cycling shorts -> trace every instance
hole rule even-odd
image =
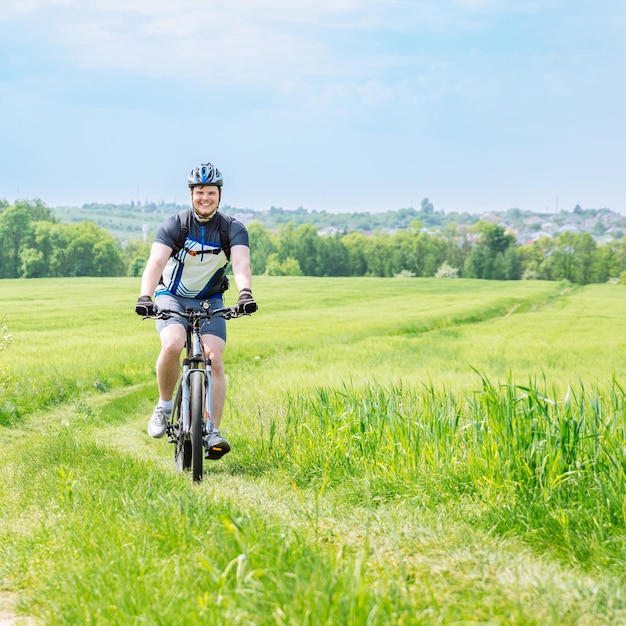
[[[177,311],[185,313],[187,308],[200,311],[202,300],[196,299],[162,294],[155,297],[155,302],[159,309],[165,309]],[[217,317],[210,320],[202,320],[201,325],[201,334],[217,336],[226,341],[226,320],[221,317]],[[188,320],[174,315],[166,320],[156,320],[156,328],[159,333],[167,326],[174,324],[180,324],[186,329],[188,325]],[[211,309],[215,309],[223,307],[224,305],[222,296],[218,294],[209,298]]]

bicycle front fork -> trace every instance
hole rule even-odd
[[[191,368],[190,361],[184,359],[183,364],[181,392],[181,420],[183,433],[188,434],[191,430],[191,417],[190,410],[191,398],[189,378],[192,371],[200,371],[203,373],[205,385],[204,404],[204,413],[206,433],[211,433],[213,428],[212,413],[212,368],[210,359],[205,359],[204,368]]]

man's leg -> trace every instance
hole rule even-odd
[[[184,347],[185,337],[185,330],[182,325],[176,323],[164,327],[160,333],[161,345],[161,350],[156,362],[156,373],[160,399],[167,401],[172,400],[174,390],[180,374],[180,356]]]
[[[167,429],[167,425],[172,412],[172,398],[180,370],[180,355],[184,346],[185,336],[185,328],[178,323],[165,326],[160,332],[161,348],[156,364],[157,383],[159,391],[159,401],[154,410],[148,425],[148,432],[150,436],[157,438],[163,437]]]
[[[226,381],[224,369],[223,356],[225,345],[223,338],[211,335],[204,335],[202,337],[206,356],[211,359],[212,371],[212,416],[213,427],[218,429],[221,422],[226,395]]]
[[[212,422],[213,430],[207,433],[205,441],[207,459],[219,459],[230,451],[230,444],[219,430],[226,396],[226,383],[224,370],[223,357],[225,342],[221,337],[210,335],[203,335],[205,354],[211,359],[212,371]]]

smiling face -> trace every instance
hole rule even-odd
[[[218,208],[220,199],[220,191],[218,186],[212,185],[202,185],[190,188],[191,202],[194,210],[199,219],[204,220],[210,219],[214,215]]]

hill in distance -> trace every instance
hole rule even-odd
[[[256,220],[270,230],[276,230],[292,222],[296,227],[311,223],[321,233],[343,233],[357,231],[366,233],[381,232],[391,232],[417,225],[434,233],[446,232],[446,227],[468,228],[482,220],[499,224],[515,233],[519,243],[527,243],[541,236],[554,236],[564,230],[591,233],[597,241],[620,240],[626,233],[626,217],[607,209],[584,209],[577,205],[571,212],[562,210],[558,213],[537,213],[514,208],[504,211],[475,214],[437,211],[426,197],[419,208],[405,208],[377,213],[364,212],[332,213],[302,208],[290,210],[274,207],[261,211],[237,208],[225,204],[220,208],[226,214],[235,216],[246,224]],[[95,203],[85,204],[81,207],[50,207],[54,214],[64,223],[91,221],[106,230],[123,243],[135,239],[150,240],[162,220],[189,206],[170,203],[131,203],[129,204],[105,204]]]

